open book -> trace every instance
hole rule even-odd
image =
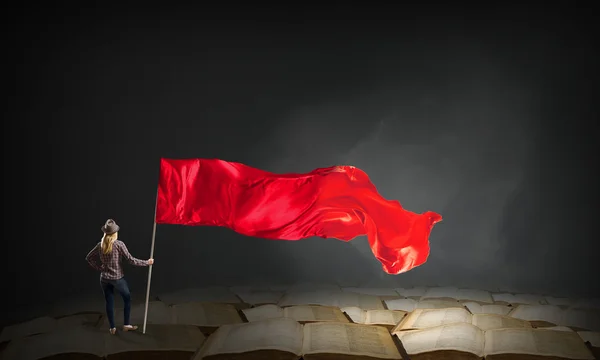
[[[469,301],[484,304],[493,304],[494,301],[490,292],[484,290],[470,289],[466,289],[454,287],[432,287],[434,288],[429,288],[421,298],[421,300],[436,299],[444,300]]]
[[[514,308],[508,305],[498,304],[482,304],[475,302],[463,302],[463,304],[471,313],[476,314],[487,314],[508,315]]]
[[[2,353],[2,359],[35,360],[57,356],[61,358],[104,359],[151,358],[188,359],[203,345],[205,338],[198,328],[192,326],[170,325],[147,325],[146,335],[140,331],[130,332],[120,332],[116,335],[110,335],[104,327],[100,328],[80,326],[58,329],[48,333],[44,333],[15,340],[10,342]]]
[[[0,343],[2,343],[32,335],[46,333],[76,326],[95,326],[102,320],[102,313],[76,313],[71,315],[63,316],[59,318],[55,318],[46,316],[32,319],[28,321],[7,326],[3,328],[0,334]]]
[[[555,331],[539,329],[498,329],[485,332],[485,343],[484,352],[487,359],[492,360],[496,358],[505,358],[507,354],[512,354],[514,359],[530,359],[532,355],[557,358],[590,360],[594,359],[594,356],[577,333],[564,331]],[[521,355],[520,358],[513,355]]]
[[[600,349],[600,332],[584,331],[579,331],[578,333],[583,340],[590,343],[591,346]]]
[[[399,323],[404,318],[407,313],[406,311],[390,310],[364,310],[357,307],[345,307],[340,310],[347,314],[350,319],[355,323],[371,325],[379,325],[391,329]]]
[[[240,316],[238,310],[234,304],[224,303],[198,302],[188,302],[169,306],[161,301],[151,301],[148,305],[148,313],[147,324],[161,324],[192,325],[200,327],[205,334],[209,334],[219,326],[225,324],[241,323],[243,320]],[[132,305],[130,318],[132,324],[143,324],[144,318],[145,304]],[[123,309],[119,308],[115,310],[115,320],[119,325],[123,320]],[[103,321],[105,326],[108,326],[108,321],[104,316]]]
[[[174,305],[172,307],[172,323],[180,325],[192,325],[197,326],[202,330],[204,334],[210,334],[220,326],[226,324],[231,324],[242,323],[243,320],[234,304],[228,304],[204,302],[190,302]]]
[[[530,321],[534,327],[546,327],[560,325],[564,325],[564,310],[558,306],[552,305],[517,305],[509,314],[509,316],[520,319]]]
[[[267,304],[277,304],[283,295],[283,292],[279,292],[268,290],[238,290],[235,294],[245,303],[254,306],[262,305]]]
[[[572,309],[571,308],[565,309],[555,305],[519,305],[509,313],[509,316],[530,321],[534,327],[545,327],[558,325],[563,326],[567,326],[575,330],[600,331],[600,312]]]
[[[390,299],[384,301],[386,307],[390,310],[398,310],[405,311],[409,312],[415,309],[429,309],[450,308],[454,307],[463,308],[466,306],[456,300],[440,299],[418,300],[407,298],[405,299]]]
[[[244,303],[240,298],[227,287],[213,286],[214,287],[194,288],[190,288],[178,290],[174,292],[159,294],[158,299],[168,305],[179,304],[191,302],[199,302],[216,303],[231,304],[238,309],[242,309],[248,307],[248,304]]]
[[[354,306],[367,310],[376,309],[385,309],[381,298],[371,295],[348,292],[323,290],[317,291],[288,292],[281,298],[278,304],[279,306],[284,307],[298,305],[314,305],[331,306],[340,308]]]
[[[579,334],[579,336],[586,342],[591,351],[597,359],[600,359],[600,332],[585,331],[581,331],[577,333]]]
[[[385,307],[390,310],[396,310],[408,312],[412,311],[416,308],[417,304],[418,301],[413,299],[407,298],[403,298],[401,299],[392,299],[384,300]]]
[[[402,297],[418,300],[426,293],[428,289],[425,287],[414,287],[410,288],[396,288],[395,291]]]
[[[379,297],[383,300],[388,299],[395,299],[403,297],[393,289],[387,288],[373,288],[351,287],[345,287],[341,290],[345,292],[363,294],[370,295]]]
[[[397,326],[392,329],[392,334],[403,331],[429,328],[448,324],[461,323],[471,324],[483,330],[503,328],[531,328],[531,326],[527,321],[496,314],[471,314],[468,310],[459,308],[450,308],[446,309],[417,309],[409,313]]]
[[[252,322],[275,318],[289,318],[297,321],[301,323],[312,322],[332,321],[337,322],[349,322],[347,318],[339,308],[327,306],[299,305],[282,308],[276,305],[272,305],[263,305],[252,308],[242,310],[248,322]]]
[[[542,296],[530,294],[523,294],[501,293],[493,293],[491,294],[495,304],[514,305],[512,306],[523,305],[546,305],[547,303],[546,298]]]
[[[147,324],[172,324],[173,315],[171,307],[162,301],[149,301],[148,305],[147,320]],[[131,305],[130,318],[131,324],[143,324],[145,311],[145,303]],[[114,318],[117,326],[123,325],[123,316],[124,308],[116,308],[114,312]],[[108,319],[105,315],[103,318],[103,326],[108,327]]]
[[[289,318],[274,318],[266,320],[234,325],[224,325],[212,334],[201,349],[196,355],[195,360],[202,359],[208,360],[227,359],[258,359],[296,360],[302,357],[306,360],[333,359],[350,359],[354,360],[367,359],[402,359],[400,354],[391,336],[386,328],[359,324],[327,322],[311,323],[303,325]]]
[[[594,360],[593,355],[579,336],[574,332],[544,330],[528,328],[493,329],[485,331],[476,326],[466,323],[455,323],[425,329],[402,332],[398,335],[411,359],[414,360],[439,358],[447,360],[464,359],[479,359],[484,358],[488,360],[501,359],[522,360],[541,359],[567,359]]]
[[[202,346],[206,339],[198,327],[187,325],[148,325],[145,334],[140,331],[124,332],[120,332],[117,336],[107,335],[105,360],[110,360],[140,358],[146,358],[188,359]]]

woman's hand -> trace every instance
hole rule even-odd
[[[151,258],[147,260],[148,264],[149,265],[153,265],[154,261],[154,260],[155,259]]]

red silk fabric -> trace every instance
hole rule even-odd
[[[302,174],[275,174],[238,163],[214,159],[161,159],[156,215],[156,224],[175,224],[193,226],[207,225],[225,227],[244,235],[276,240],[298,240],[310,237],[335,238],[347,242],[358,236],[367,235],[372,252],[381,263],[385,272],[392,274],[403,273],[426,262],[429,254],[429,236],[434,224],[442,220],[440,215],[430,211],[418,214],[403,209],[398,201],[384,199],[377,191],[365,172],[353,166],[336,166],[318,169]]]

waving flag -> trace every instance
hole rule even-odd
[[[405,210],[398,201],[385,199],[379,194],[366,173],[354,166],[336,166],[316,169],[308,173],[275,174],[242,164],[215,159],[161,159],[160,174],[157,202],[156,223],[195,226],[218,226],[225,227],[244,235],[275,240],[299,240],[311,237],[333,238],[348,242],[357,236],[366,235],[374,256],[380,261],[385,272],[392,274],[403,273],[426,262],[429,254],[429,236],[434,224],[443,219],[439,214],[429,211],[419,214]]]

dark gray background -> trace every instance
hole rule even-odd
[[[341,6],[305,8],[121,8],[18,9],[8,13],[7,77],[14,86],[5,109],[4,136],[5,224],[2,293],[9,312],[86,294],[101,296],[97,273],[88,267],[83,257],[101,239],[100,225],[111,216],[122,226],[120,235],[136,258],[149,257],[159,157],[212,157],[241,162],[274,172],[301,172],[336,164],[352,164],[365,170],[384,197],[399,200],[405,208],[418,212],[435,210],[445,219],[433,229],[428,263],[404,275],[385,275],[362,237],[350,243],[316,238],[293,242],[248,238],[222,228],[158,226],[152,293],[199,286],[312,281],[375,286],[449,285],[573,296],[599,296],[591,274],[598,273],[596,220],[598,183],[595,154],[598,140],[598,45],[590,9],[534,6],[470,8],[414,6],[368,8]],[[133,296],[139,300],[145,296],[147,268],[126,268]]]

